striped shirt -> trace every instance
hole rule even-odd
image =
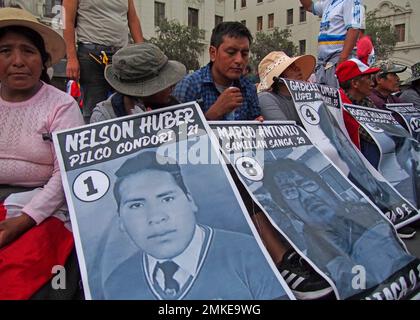
[[[357,29],[361,29],[365,18],[362,0],[321,0],[313,3],[312,13],[318,16],[322,19],[320,25],[320,31],[318,41],[318,58],[322,61],[326,61],[335,53],[342,51],[347,32],[349,28]]]

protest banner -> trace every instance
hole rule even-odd
[[[312,267],[329,281],[339,299],[364,299],[368,300],[407,299],[419,292],[419,260],[407,253],[393,226],[385,216],[373,207],[371,203],[310,140],[302,128],[290,122],[264,122],[263,124],[254,122],[210,122],[211,127],[218,138],[221,149],[236,171],[239,177],[257,204],[262,208],[272,224],[281,234]]]
[[[365,151],[365,156],[367,157],[379,155],[378,170],[404,197],[417,207],[419,203],[420,189],[419,191],[420,181],[419,167],[420,159],[420,145],[394,118],[391,111],[376,109],[372,109],[359,106],[344,104],[345,108],[350,114],[366,131],[372,139],[372,143],[366,142],[369,146],[369,151]]]
[[[55,133],[54,142],[58,155],[66,198],[68,202],[85,293],[86,299],[192,300],[233,299],[246,300],[295,299],[280,275],[262,243],[224,163],[220,161],[220,152],[208,134],[209,129],[197,104],[189,103],[152,112],[126,117]]]
[[[400,115],[413,138],[420,142],[420,110],[411,103],[407,104],[386,104],[386,108]]]
[[[342,116],[340,96],[337,89],[321,85],[283,79],[291,94],[297,111],[306,130],[314,143],[374,204],[398,229],[420,218],[417,208],[394,188],[379,171],[373,167],[360,151],[354,146],[347,133]]]

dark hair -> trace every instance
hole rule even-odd
[[[374,76],[372,78],[373,83],[374,87],[378,86],[378,81],[376,80],[381,79],[386,79],[389,73],[380,73],[382,72],[378,73]]]
[[[278,94],[281,87],[285,86],[285,84],[283,80],[281,79],[281,75],[277,77],[273,77],[273,83],[271,87],[273,93]]]
[[[125,161],[115,174],[117,179],[114,185],[113,191],[119,211],[121,198],[120,191],[119,189],[122,182],[125,178],[133,174],[148,170],[155,170],[167,172],[171,174],[177,184],[187,196],[189,193],[183,179],[180,168],[174,159],[167,157],[160,156],[155,151],[145,151]]]
[[[288,208],[287,204],[279,191],[275,182],[275,175],[279,172],[289,172],[294,171],[302,175],[306,179],[310,179],[314,181],[323,189],[332,196],[336,196],[329,185],[325,182],[322,179],[318,173],[316,173],[305,165],[295,160],[289,159],[278,159],[274,161],[266,163],[264,167],[264,185],[267,190],[271,190],[270,186],[276,187],[275,190],[270,191],[274,200],[281,206]]]
[[[43,67],[40,79],[46,83],[50,84],[50,79],[47,73],[47,63],[51,60],[51,56],[46,50],[45,44],[43,39],[41,35],[37,32],[30,28],[22,26],[9,26],[0,29],[0,39],[4,37],[7,33],[14,33],[19,34],[25,37],[37,48],[40,53]]]
[[[247,37],[251,45],[253,38],[248,28],[239,22],[222,22],[215,27],[212,32],[211,38],[210,45],[218,48],[223,42],[223,37],[226,36],[236,38],[240,38]]]
[[[349,90],[351,87],[351,81],[352,79],[345,81],[340,83],[340,87],[345,90]]]

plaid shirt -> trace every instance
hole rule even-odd
[[[182,103],[193,101],[196,101],[200,106],[205,114],[216,101],[220,95],[214,83],[211,72],[211,62],[209,64],[186,77],[178,83],[172,95]],[[234,82],[233,86],[240,88],[244,100],[243,105],[234,110],[234,120],[254,120],[261,115],[255,84],[253,84],[247,79],[241,76],[241,78]],[[228,120],[228,115],[225,115],[223,120]]]

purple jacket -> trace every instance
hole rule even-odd
[[[394,95],[390,95],[386,97],[380,93],[380,92],[375,89],[373,89],[371,94],[369,97],[374,103],[378,109],[387,110],[385,106],[386,104],[403,103],[403,101],[398,97]],[[394,117],[403,127],[407,129],[405,122],[400,115],[393,112]]]
[[[383,96],[380,92],[375,89],[373,89],[371,94],[369,97],[374,103],[375,104],[377,108],[386,110],[385,105],[385,104],[402,103],[404,102],[398,97],[393,95],[389,95],[388,97]]]

